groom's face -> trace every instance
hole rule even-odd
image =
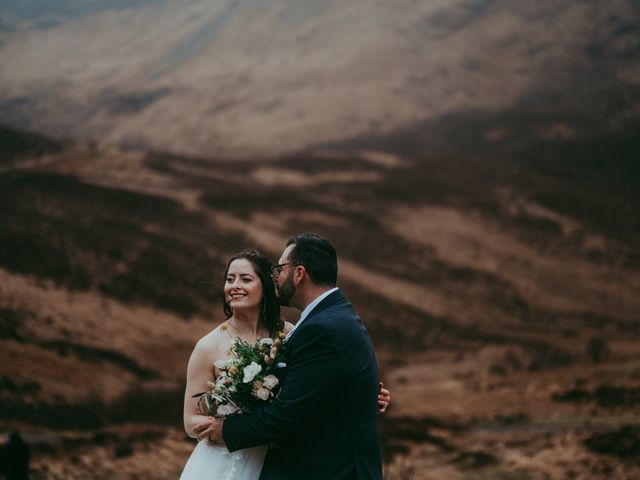
[[[280,305],[285,306],[290,306],[290,302],[293,296],[296,292],[296,287],[293,279],[293,275],[296,267],[289,262],[289,255],[294,246],[295,245],[290,245],[285,249],[277,264],[282,266],[277,270],[277,276],[275,277],[276,291]]]

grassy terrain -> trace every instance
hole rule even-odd
[[[340,252],[340,284],[366,322],[376,345],[383,379],[393,389],[394,403],[383,424],[387,479],[464,479],[612,478],[633,478],[638,469],[624,449],[637,440],[638,368],[639,247],[631,230],[637,223],[636,169],[631,153],[638,145],[631,129],[549,140],[534,136],[518,147],[505,138],[488,142],[483,134],[514,122],[515,114],[467,123],[457,148],[450,153],[413,146],[415,154],[408,154],[401,135],[386,140],[386,149],[371,157],[357,145],[329,147],[264,163],[247,160],[241,164],[153,154],[130,155],[69,148],[48,151],[47,162],[0,173],[0,340],[2,424],[49,438],[36,446],[35,478],[81,478],[91,471],[95,478],[174,478],[191,448],[181,434],[179,417],[185,364],[195,341],[220,321],[220,274],[229,254],[245,247],[256,247],[277,260],[288,234],[311,230],[331,237]],[[602,434],[615,434],[613,451],[602,451]],[[450,132],[457,119],[432,137]]]
[[[167,199],[86,184],[78,179],[44,173],[20,173],[0,177],[0,221],[3,226],[0,236],[0,264],[9,271],[53,280],[57,285],[80,291],[95,290],[122,302],[150,304],[187,317],[195,313],[206,314],[219,293],[211,285],[219,285],[221,280],[214,275],[222,269],[222,258],[235,247],[235,240],[219,232],[202,229],[203,221],[200,215],[187,212],[177,203]]]

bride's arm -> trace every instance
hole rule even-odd
[[[196,438],[196,434],[193,431],[193,427],[211,420],[208,416],[201,414],[197,409],[195,405],[196,399],[192,398],[196,394],[204,392],[210,389],[207,385],[207,381],[214,381],[214,376],[212,360],[215,356],[215,349],[213,349],[209,338],[205,337],[199,341],[196,345],[188,363],[183,415],[184,424],[184,428],[187,435],[192,438]]]

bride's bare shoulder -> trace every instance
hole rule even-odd
[[[210,355],[219,353],[219,351],[225,348],[229,342],[229,336],[226,330],[226,323],[223,323],[197,341],[194,351],[206,353]]]
[[[294,326],[292,323],[284,321],[284,329],[285,333],[287,333],[292,330]]]

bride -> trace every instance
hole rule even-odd
[[[276,337],[280,331],[287,332],[294,326],[280,319],[280,309],[272,276],[272,264],[266,257],[254,250],[246,250],[231,257],[225,270],[224,297],[224,310],[227,320],[197,342],[188,364],[184,406],[184,429],[190,437],[197,438],[193,428],[212,422],[210,418],[198,412],[192,396],[210,389],[207,382],[214,382],[218,372],[213,365],[215,361],[228,358],[230,348],[238,338],[253,344],[259,338]],[[216,445],[205,439],[197,444],[182,473],[181,480],[202,480],[208,478],[224,480],[258,480],[267,448],[263,446],[230,452],[225,447]],[[380,411],[384,412],[390,400],[390,392],[382,387],[378,400]]]

